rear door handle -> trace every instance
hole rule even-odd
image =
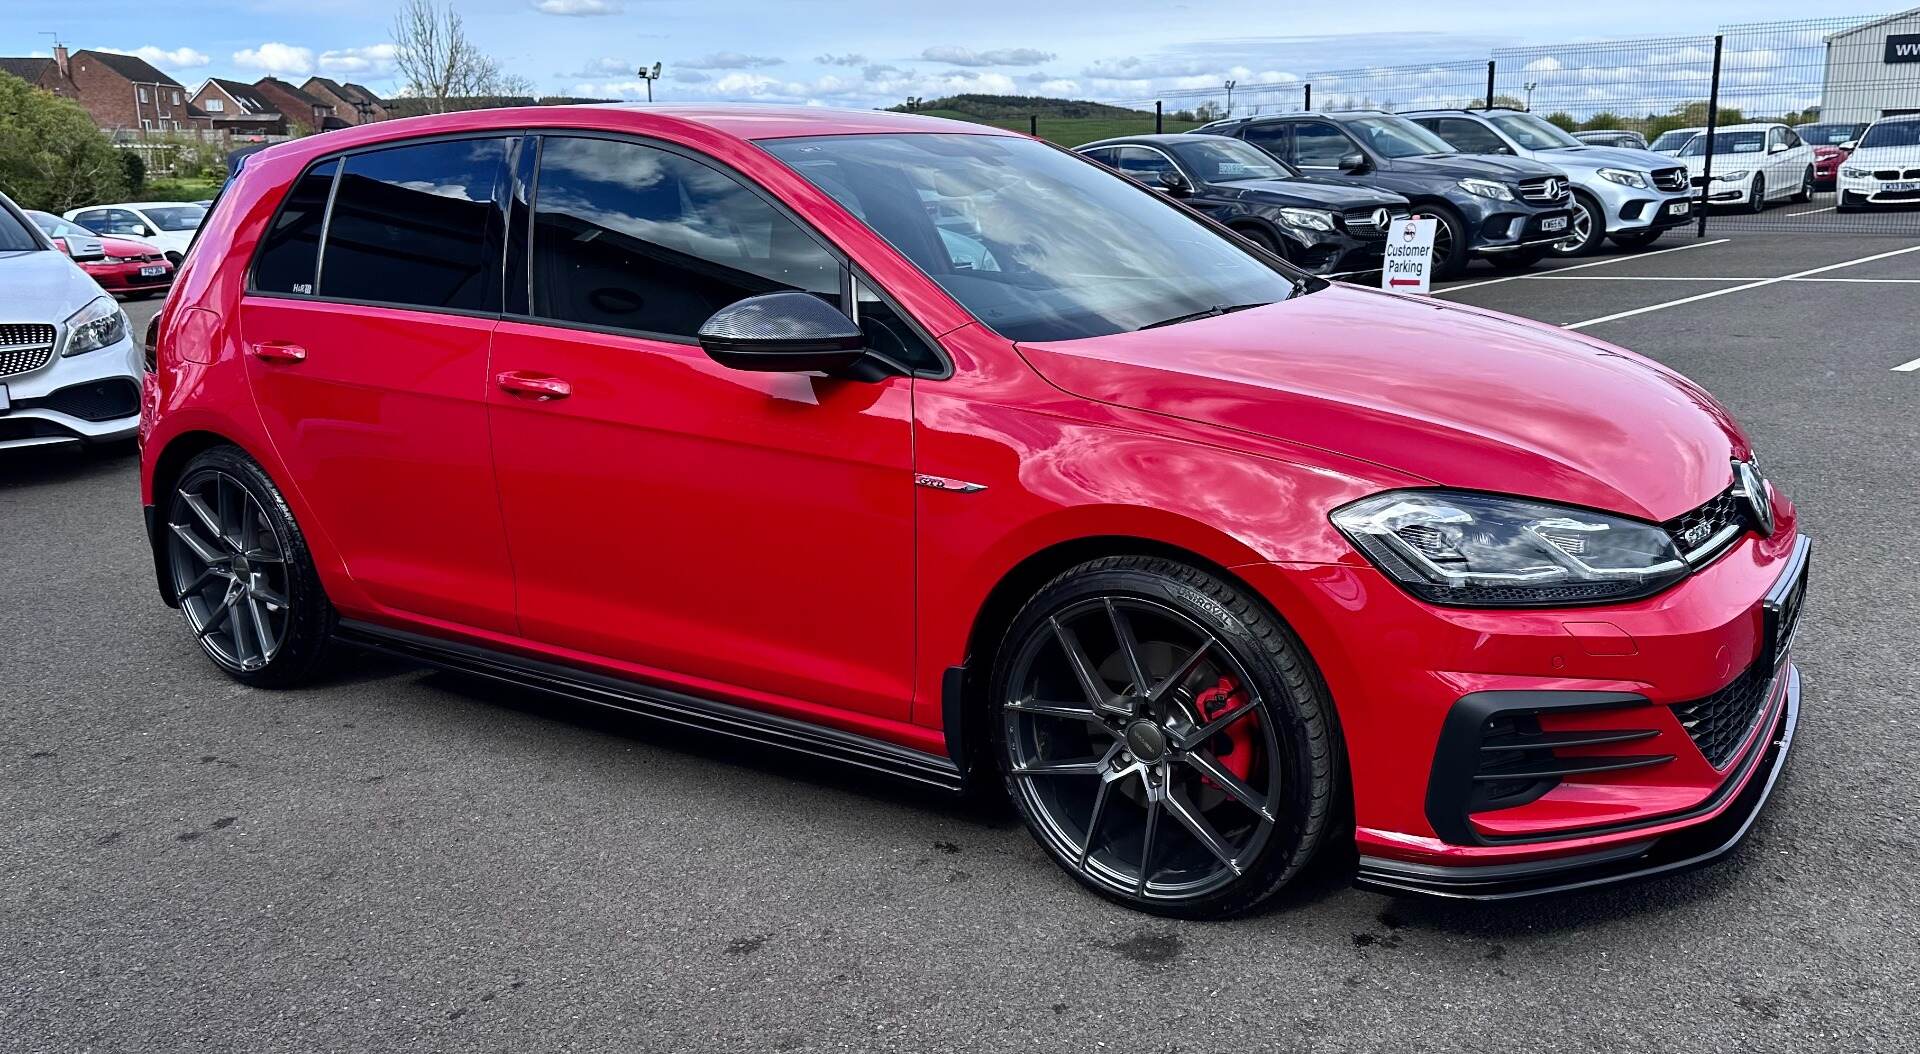
[[[278,342],[267,342],[252,345],[253,356],[264,362],[283,364],[299,363],[305,360],[307,353],[305,348],[297,344]]]
[[[562,378],[519,371],[507,371],[496,375],[496,382],[499,388],[513,395],[543,401],[565,398],[571,394],[571,385]]]

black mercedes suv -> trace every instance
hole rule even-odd
[[[1476,255],[1504,269],[1524,269],[1546,254],[1550,245],[1568,236],[1572,200],[1566,175],[1551,167],[1522,159],[1466,155],[1410,120],[1380,110],[1289,114],[1214,122],[1196,131],[1242,139],[1309,174],[1403,195],[1416,214],[1436,216],[1435,266],[1438,277],[1457,277]]]
[[[1411,214],[1409,200],[1398,194],[1310,176],[1245,143],[1210,135],[1158,134],[1114,138],[1080,146],[1076,151],[1148,186],[1179,199],[1264,248],[1313,273],[1328,277],[1352,277],[1380,270],[1388,223]]]

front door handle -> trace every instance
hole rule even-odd
[[[306,357],[306,348],[296,344],[280,342],[255,343],[251,348],[253,356],[265,363],[290,364],[302,362]]]
[[[518,371],[507,371],[496,375],[496,382],[499,388],[513,395],[543,401],[565,398],[571,394],[571,385],[561,378]]]

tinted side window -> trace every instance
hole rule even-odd
[[[311,169],[298,179],[287,195],[271,226],[262,238],[262,246],[254,268],[253,287],[262,292],[310,295],[316,291],[320,241],[328,195],[338,168],[338,161],[328,161]]]
[[[1299,163],[1294,156],[1288,130],[1289,126],[1283,123],[1254,124],[1245,128],[1242,137],[1247,141],[1297,165]]]
[[[1295,164],[1301,167],[1324,168],[1338,168],[1341,157],[1358,150],[1343,132],[1332,125],[1318,122],[1301,122],[1294,125]]]
[[[1477,122],[1460,118],[1429,119],[1416,121],[1432,131],[1457,149],[1465,153],[1488,154],[1512,154],[1511,150],[1496,134]]]
[[[1115,163],[1113,148],[1098,148],[1081,151],[1083,155],[1107,167],[1113,167]]]
[[[500,221],[494,197],[506,153],[506,140],[485,139],[427,142],[346,157],[328,225],[320,278],[320,292],[327,297],[431,308],[479,311],[498,310]]]
[[[1133,146],[1120,147],[1117,153],[1119,170],[1125,175],[1149,186],[1158,186],[1165,174],[1175,171],[1174,165],[1167,156],[1156,150]]]
[[[841,267],[831,253],[759,195],[723,172],[668,151],[635,143],[572,137],[547,137],[542,146],[533,201],[532,273],[533,314],[538,317],[689,339],[713,312],[741,298],[783,290],[804,290],[840,306]]]

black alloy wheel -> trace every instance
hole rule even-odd
[[[1759,214],[1767,210],[1766,187],[1764,175],[1756,172],[1753,179],[1751,198],[1747,206],[1749,211],[1754,214]]]
[[[1806,168],[1800,188],[1791,199],[1796,203],[1807,203],[1811,201],[1815,192],[1815,172],[1811,165]]]
[[[1575,191],[1570,218],[1568,237],[1549,246],[1551,255],[1566,258],[1579,257],[1589,254],[1604,241],[1606,232],[1604,217],[1597,201]]]
[[[1465,272],[1470,261],[1463,221],[1451,209],[1439,206],[1428,206],[1424,214],[1437,219],[1433,246],[1434,276],[1440,278],[1456,278]]]
[[[198,456],[176,481],[163,526],[169,578],[175,600],[196,640],[220,668],[241,682],[265,686],[283,686],[305,680],[315,671],[329,644],[334,615],[320,588],[307,548],[279,493],[256,463],[231,447],[217,447]]]
[[[1217,917],[1248,909],[1282,887],[1310,860],[1326,834],[1335,777],[1330,706],[1297,641],[1274,617],[1233,587],[1184,565],[1142,556],[1092,561],[1055,579],[1023,612],[1002,647],[996,670],[995,742],[1008,790],[1033,835],[1068,872],[1101,895],[1149,912],[1180,917]]]

